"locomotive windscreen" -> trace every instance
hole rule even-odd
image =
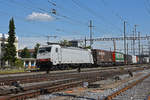
[[[39,53],[51,52],[51,47],[41,47],[43,48],[39,48]]]

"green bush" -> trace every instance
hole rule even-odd
[[[15,62],[16,69],[17,68],[23,68],[23,61],[19,59],[18,58]]]

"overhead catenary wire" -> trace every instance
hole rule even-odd
[[[9,2],[9,4],[12,4],[18,5],[25,9],[30,9],[31,11],[30,7],[24,5],[23,7],[22,4],[18,3],[15,3]],[[30,31],[26,32],[27,34],[28,33],[32,34],[32,37],[33,36],[36,37],[42,37],[38,35],[39,36],[33,35],[33,34],[36,34],[34,33],[38,34],[37,33],[39,34],[39,32],[31,32]],[[15,18],[20,19],[22,21],[28,22],[26,21],[28,20],[26,20],[22,17],[21,16],[19,17],[15,15]],[[42,9],[38,8],[35,8],[34,6],[34,10],[38,10],[38,11]],[[7,15],[11,16],[13,14],[7,14],[9,13],[3,15]],[[64,17],[68,19],[68,17],[66,16],[62,16]],[[48,12],[45,10],[43,10],[43,12]],[[31,36],[31,35],[26,35],[27,37],[30,36]],[[23,31],[20,33],[24,32],[25,34],[25,32]],[[11,6],[12,6],[13,5],[11,5]],[[32,10],[33,10],[33,9],[32,8]],[[71,22],[71,24],[72,24],[72,23]]]
[[[149,15],[150,15],[150,4],[149,0],[145,0],[144,4],[145,8]]]
[[[72,22],[74,22],[70,24],[73,24],[74,23],[85,26],[87,24],[80,22],[82,21],[78,21],[71,18],[67,16],[61,14],[57,12],[57,14],[55,16],[50,10],[46,10],[40,7],[33,7],[33,2],[26,0],[30,3],[31,3],[33,8],[36,9],[41,12],[41,11],[46,13],[50,13],[51,15],[56,17],[57,20],[61,18],[57,18],[58,16],[64,18]],[[49,2],[51,1],[48,2],[56,6],[57,5],[53,2]],[[25,5],[17,2],[16,2],[14,2],[20,4],[21,5]],[[70,23],[68,21],[66,22]],[[30,6],[29,8],[31,8]]]
[[[20,5],[18,6],[22,7],[26,9],[30,9],[31,10],[32,9],[34,11],[38,11],[42,13],[43,12],[47,12],[48,14],[48,10],[42,9],[44,8],[34,7],[32,4],[32,7],[28,5],[29,6],[25,6],[23,3],[15,1],[16,0],[9,0],[10,2],[16,5]],[[28,2],[29,2],[29,1],[28,0]]]
[[[129,26],[129,32],[133,33],[132,32],[132,27],[134,26],[130,24],[127,18],[125,18],[122,16],[117,12],[112,9],[109,10],[113,13],[113,15],[120,19],[120,20],[122,24],[125,20],[126,21],[126,25]],[[109,4],[104,0],[97,0],[99,1],[103,2],[101,3],[105,5],[104,6],[108,8]],[[97,2],[97,4],[98,4],[98,3]]]
[[[132,28],[133,26],[129,23],[130,22],[126,20],[128,19],[125,19],[121,16],[120,15],[117,11],[117,14],[114,10],[110,9],[115,16],[121,20],[121,22],[126,21],[126,24],[128,28],[129,26],[128,32],[129,30],[129,33],[126,33],[126,35],[129,35],[130,32],[130,35],[132,34]],[[132,40],[131,43],[131,48],[133,44],[132,45]],[[109,4],[105,5],[105,6],[109,6],[107,5]],[[101,1],[102,1],[103,0],[101,0]]]
[[[14,17],[22,21],[24,21],[24,22],[29,22],[27,20],[26,21],[24,17],[18,16],[15,15]],[[13,2],[15,0],[11,1],[11,4],[12,4],[12,2],[13,2],[13,4],[18,5],[22,7],[22,5],[21,4],[17,2],[16,4],[16,1],[15,2]],[[1,12],[1,14],[8,15],[12,17],[12,14],[9,14],[5,12],[0,11]],[[30,9],[30,7],[27,6],[23,6],[23,8],[25,8],[25,9]],[[50,13],[43,9],[42,11],[47,13]],[[38,10],[41,10],[42,8],[34,8]],[[56,15],[56,18],[58,19]],[[63,17],[66,17],[66,16],[63,16]],[[73,24],[73,23],[70,23],[70,24]],[[32,23],[33,25],[34,23]],[[68,23],[69,23],[69,22]],[[32,33],[32,32],[31,32]]]
[[[57,9],[58,7],[58,9],[66,11],[66,10],[70,12],[73,12],[69,10],[71,9],[66,9],[62,6],[59,4],[55,4],[57,3],[51,0],[48,0],[48,1],[51,5]],[[80,19],[80,21],[78,20],[72,19],[70,20],[75,20],[75,21],[80,23],[87,27],[87,23],[82,22]],[[98,32],[105,33],[100,31],[102,30],[99,30],[99,28],[94,27],[94,30],[97,30]],[[79,16],[79,15],[78,14],[78,16]],[[73,17],[74,17],[74,16],[73,15]]]
[[[85,8],[77,2],[73,0],[72,2],[78,7],[81,9],[86,10],[89,14],[90,12],[90,14],[94,12],[91,12]],[[95,29],[99,31],[100,32],[98,28],[95,27]],[[97,21],[100,23],[101,23],[99,20]],[[94,16],[95,18],[95,15]],[[108,30],[107,29],[107,31],[108,31]],[[111,31],[112,31],[112,30],[111,29]],[[101,33],[102,33],[102,32],[101,31]]]
[[[98,14],[94,11],[82,3],[78,1],[80,0],[72,0],[72,2],[82,9],[83,9],[90,13],[94,16],[100,19],[101,19],[100,24],[101,22],[102,21],[108,23],[107,25],[111,26],[110,25],[112,26],[110,27],[114,27],[117,28],[121,33],[122,31],[120,28],[116,27],[115,26],[115,25],[107,20],[101,15]],[[99,21],[99,20],[98,19],[98,21]]]
[[[81,21],[77,20],[65,15],[60,14],[58,10],[56,8],[56,14],[54,15],[59,16],[66,19],[78,24],[83,26],[87,26],[87,24]],[[60,9],[64,9],[65,10],[63,7],[57,4],[56,3],[49,0],[48,0],[48,4],[49,3],[55,7]],[[54,8],[54,10],[55,10],[55,9]]]
[[[68,20],[67,23],[74,24],[75,22],[76,24],[82,25],[87,27],[87,25],[85,23],[81,23],[81,21],[78,21],[71,18],[67,16],[65,16],[61,14],[61,15],[60,14],[57,14],[55,17],[58,17],[58,16],[64,18]],[[33,10],[37,10],[42,12],[46,12],[46,13],[52,13],[47,11],[47,10],[44,10],[45,9],[39,8],[39,7],[34,7],[32,8]],[[19,3],[15,1],[15,3],[13,2],[13,3],[22,7],[23,6],[23,8],[25,8],[25,9],[30,9],[31,7],[29,7],[22,4],[22,3]],[[57,5],[53,3],[53,5]],[[60,18],[57,18],[57,19],[60,19]],[[33,5],[33,3],[31,3]],[[29,1],[28,1],[30,3]],[[14,1],[14,0],[13,0]],[[54,15],[53,15],[54,16]]]

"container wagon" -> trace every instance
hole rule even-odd
[[[112,52],[110,51],[102,50],[98,49],[94,49],[92,50],[94,65],[97,66],[108,66],[113,65]]]

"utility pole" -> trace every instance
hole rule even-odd
[[[115,40],[113,40],[114,50],[115,53],[116,51],[116,44]]]
[[[150,40],[148,40],[148,44],[149,54],[149,64],[150,62]]]
[[[86,46],[86,41],[87,43],[86,35],[85,37],[85,48]]]
[[[132,36],[133,38],[133,40],[131,40],[132,46],[131,45],[132,51],[133,56],[134,54],[134,48],[133,50],[134,46],[134,29],[132,32],[133,32]]]
[[[138,25],[136,24],[134,25],[135,29],[135,36],[136,38],[137,29],[136,29]]]
[[[92,48],[93,41],[92,38],[92,29],[94,26],[92,24],[92,20],[90,20],[90,25],[88,26],[90,29],[90,47]]]
[[[126,22],[124,20],[124,53],[126,56]],[[126,59],[125,60],[126,62]]]
[[[139,43],[138,41],[139,47],[138,46],[139,50],[139,57],[141,53],[140,54],[141,50],[140,52],[140,32],[138,32],[138,37]]]
[[[133,43],[131,39],[131,53],[134,53],[132,52],[133,48],[132,49]]]
[[[133,55],[135,55],[135,31],[133,31]]]
[[[127,45],[127,53],[126,62],[128,65],[128,42]]]
[[[138,25],[135,24],[134,27],[134,31],[133,38],[134,36],[133,41],[133,53],[135,56],[135,41],[136,33],[137,29],[136,29]]]
[[[142,44],[142,54],[142,56],[144,51],[143,50],[144,49]]]

